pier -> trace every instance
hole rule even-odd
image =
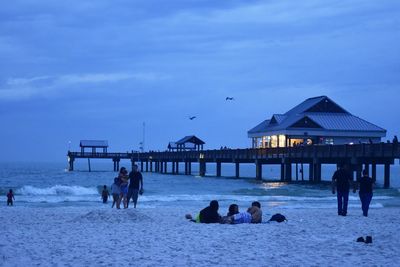
[[[179,169],[180,163],[184,163],[184,175],[192,175],[192,163],[199,163],[199,176],[205,176],[206,172],[207,163],[212,163],[216,164],[216,172],[215,176],[220,177],[221,175],[222,163],[230,163],[235,164],[235,176],[240,178],[240,164],[247,163],[253,163],[256,167],[255,179],[262,180],[262,165],[279,165],[281,169],[280,176],[280,180],[284,182],[290,182],[293,180],[292,173],[293,164],[297,169],[299,164],[308,166],[309,172],[308,181],[313,182],[320,182],[321,178],[322,164],[348,164],[357,177],[361,176],[362,169],[367,169],[372,177],[376,178],[376,171],[377,165],[384,165],[384,188],[390,188],[390,166],[394,164],[396,159],[400,159],[400,151],[398,143],[379,143],[377,144],[335,145],[317,145],[277,148],[233,149],[189,151],[169,152],[134,152],[120,153],[98,152],[74,152],[68,151],[69,170],[74,171],[74,161],[77,159],[111,159],[114,165],[114,171],[118,171],[121,159],[129,159],[132,164],[140,164],[141,170],[145,172],[151,172],[175,174],[181,174]],[[170,163],[170,169],[168,169],[168,163]]]

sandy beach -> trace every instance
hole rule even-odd
[[[123,210],[115,210],[106,205],[97,207],[0,207],[1,236],[0,243],[0,266],[7,266],[210,266],[214,265],[227,266],[353,266],[357,265],[370,266],[397,266],[400,260],[399,208],[383,208],[371,209],[369,218],[362,217],[360,209],[350,209],[347,217],[337,216],[335,209],[297,209],[263,208],[263,220],[267,221],[272,214],[280,212],[288,217],[288,223],[272,223],[231,225],[191,223],[184,219],[184,213],[195,213],[198,207],[164,207],[160,208],[152,207]],[[370,235],[374,238],[372,244],[356,243],[356,237]],[[219,211],[225,213],[227,207],[221,207]]]

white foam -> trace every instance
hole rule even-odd
[[[88,187],[77,186],[73,186],[55,185],[55,186],[44,188],[39,188],[32,186],[24,186],[21,188],[16,190],[16,194],[20,195],[33,196],[66,195],[78,196],[81,195],[97,195],[99,194],[97,188],[93,187],[87,188]]]

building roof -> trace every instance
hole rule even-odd
[[[189,136],[186,136],[183,138],[177,141],[176,144],[178,145],[186,143],[192,143],[197,145],[201,145],[205,144],[205,142],[193,135]]]
[[[106,140],[81,140],[80,143],[80,147],[99,147],[101,148],[108,147],[108,141]]]
[[[318,97],[310,98],[296,106],[284,114],[274,114],[268,121],[267,119],[247,132],[249,134],[264,133],[280,131],[290,132],[292,130],[301,130],[303,129],[307,131],[317,130],[322,131],[341,131],[345,132],[349,131],[354,132],[378,132],[380,135],[385,136],[386,130],[382,128],[351,114],[332,100],[326,96],[320,96]]]

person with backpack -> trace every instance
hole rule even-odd
[[[357,184],[355,190],[354,188],[354,193],[357,189],[358,186],[359,190],[359,195],[362,206],[363,216],[367,217],[368,215],[369,206],[371,202],[373,195],[373,185],[375,184],[376,180],[368,176],[368,172],[364,168],[362,177],[357,180]]]

